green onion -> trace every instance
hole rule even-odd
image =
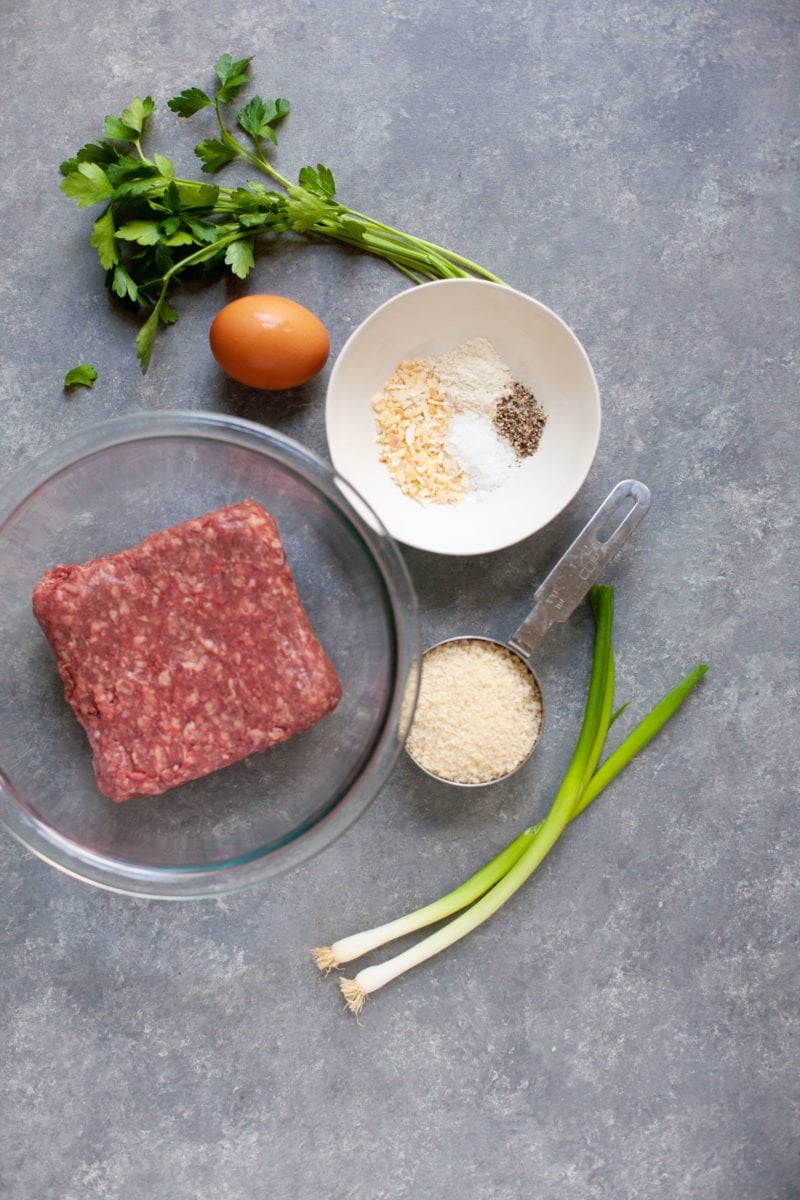
[[[689,672],[650,712],[633,730],[595,773],[583,793],[575,815],[579,815],[587,805],[593,801],[652,739],[672,716],[709,669],[707,664],[702,663]]]
[[[597,766],[609,728],[617,714],[613,714],[614,668],[612,640],[613,588],[596,586],[589,594],[596,625],[592,671],[581,731],[568,770],[545,819],[524,831],[470,879],[443,898],[398,919],[312,951],[318,966],[326,972],[354,959],[387,942],[461,912],[433,934],[388,961],[362,970],[352,979],[341,979],[340,987],[349,1009],[358,1016],[367,997],[396,977],[458,941],[495,913],[534,872],[561,836],[567,824],[584,810],[666,723],[707,670],[705,663],[694,669],[644,718],[598,770]]]
[[[329,946],[313,949],[312,954],[317,965],[325,973],[355,959],[388,942],[442,920],[463,909],[485,894],[516,862],[535,838],[541,826],[534,826],[525,830],[503,850],[469,879],[447,895],[405,916],[372,929],[343,938]]]

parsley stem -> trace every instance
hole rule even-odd
[[[287,190],[292,186],[291,182],[280,173],[269,161],[261,151],[257,158],[257,163],[263,173],[281,185]]]
[[[415,286],[420,284],[424,278],[434,278],[431,276],[422,276],[416,273],[411,269],[402,264],[401,261],[395,258],[390,258],[387,256],[385,260],[396,269],[407,277]]]
[[[269,162],[261,151],[254,153],[241,143],[224,123],[221,115],[218,97],[214,103],[215,109],[223,143],[240,157],[287,189],[292,186],[289,180],[283,177]]]
[[[171,267],[161,276],[147,281],[139,285],[139,291],[146,291],[159,284],[166,286],[172,279],[186,268],[213,257],[217,256],[220,249],[236,241],[251,236],[251,231],[237,230],[236,232],[223,237],[191,254],[182,259]],[[164,295],[160,298],[163,302]]]
[[[427,248],[445,257],[484,279],[506,286],[503,280],[485,268],[465,257],[449,249],[440,246],[425,239],[418,238],[352,209],[347,209],[348,213],[358,218],[366,221],[376,228],[386,233],[402,239],[406,242]]]
[[[452,269],[456,266],[490,281],[504,286],[504,281],[494,274],[466,257],[429,241],[415,237],[347,206],[339,205],[341,212],[364,222],[366,226],[377,234],[382,233],[400,242],[404,247],[418,249],[425,257],[425,261],[436,267],[437,273],[429,277],[464,277],[464,271]],[[253,155],[223,124],[218,103],[215,106],[220,127],[227,136],[226,143],[237,149],[239,155],[287,190],[295,186],[272,165],[262,152]],[[322,228],[319,222],[313,231],[354,246],[367,244],[366,239],[361,244],[355,239],[345,237],[333,227],[327,224]],[[370,251],[378,254],[407,274],[394,258],[388,258],[377,240],[369,244]]]
[[[313,231],[357,248],[364,248],[394,263],[401,261],[407,264],[414,264],[432,278],[448,277],[463,277],[463,272],[453,264],[423,246],[388,238],[379,231],[374,232],[369,226],[365,227],[361,235],[350,234],[333,220],[322,220],[313,227]]]

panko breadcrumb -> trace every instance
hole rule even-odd
[[[387,467],[393,480],[405,494],[424,503],[452,503],[462,499],[466,492],[461,470],[446,451],[445,444],[449,419],[448,407],[437,386],[432,359],[418,358],[401,361],[381,392],[372,401],[376,418],[379,458]]]
[[[412,758],[428,772],[440,778],[463,784],[481,784],[503,777],[521,764],[538,740],[542,722],[542,696],[532,674],[516,655],[498,643],[478,638],[458,638],[432,648],[424,655],[418,702],[406,747]]]

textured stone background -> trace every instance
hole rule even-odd
[[[133,355],[134,325],[108,304],[88,241],[91,216],[59,195],[56,166],[136,94],[166,98],[205,77],[219,52],[254,53],[258,90],[293,100],[277,161],[287,173],[322,159],[353,206],[460,249],[561,312],[582,338],[601,381],[605,424],[596,463],[583,491],[555,524],[515,549],[460,564],[407,554],[423,606],[426,638],[489,627],[508,632],[525,612],[533,583],[618,478],[636,474],[653,488],[653,511],[608,576],[618,587],[619,691],[644,707],[700,658],[713,670],[672,726],[566,838],[532,884],[479,933],[376,996],[358,1025],[342,1012],[334,982],[316,977],[306,948],[440,895],[548,805],[577,726],[591,633],[584,614],[552,633],[540,652],[541,675],[559,710],[531,771],[483,795],[452,793],[403,764],[361,821],[323,856],[267,887],[217,902],[171,905],[106,895],[58,875],[2,833],[0,1196],[7,1200],[455,1199],[789,1200],[800,1195],[798,1001],[797,634],[792,520],[797,490],[797,6],[789,0],[597,0],[470,0],[257,4],[232,0],[47,4],[9,0],[2,23],[3,254],[0,452],[5,473],[71,431],[110,414],[173,407],[231,411],[278,427],[324,454],[323,403],[327,372],[300,392],[268,398],[222,380],[206,349],[213,312],[241,287],[224,282],[182,298],[180,326],[162,338],[145,380]],[[287,243],[260,256],[252,286],[289,294],[321,313],[337,351],[356,323],[403,284],[386,265],[329,248]],[[189,171],[199,125],[180,126],[162,107],[153,135]],[[93,391],[63,396],[65,368],[88,358],[102,373]]]

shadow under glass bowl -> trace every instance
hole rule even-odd
[[[366,504],[321,460],[291,440],[254,423],[216,414],[168,412],[137,414],[103,423],[62,442],[0,488],[0,576],[3,599],[0,628],[4,683],[0,697],[0,818],[9,831],[42,859],[77,878],[120,893],[168,899],[220,895],[260,882],[323,850],[361,814],[384,783],[404,743],[415,702],[420,649],[415,594],[400,552]],[[343,691],[339,707],[310,730],[267,751],[159,796],[112,803],[95,786],[87,739],[65,701],[53,654],[31,611],[31,594],[41,574],[56,563],[77,562],[132,546],[153,532],[247,497],[261,503],[276,519],[299,592],[313,628],[339,673]]]

